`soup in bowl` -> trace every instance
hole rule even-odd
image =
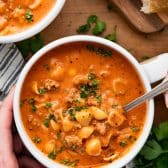
[[[12,0],[8,1],[4,0],[0,0],[0,42],[3,43],[13,42],[20,41],[24,39],[28,38],[38,33],[47,26],[49,25],[52,20],[56,17],[63,6],[65,0],[26,0],[22,1],[18,0]]]
[[[127,51],[116,44],[101,38],[89,36],[72,36],[55,41],[48,45],[38,52],[27,64],[21,74],[16,87],[14,103],[14,116],[17,128],[24,143],[28,149],[41,163],[50,168],[67,166],[76,167],[122,167],[132,159],[139,152],[149,135],[153,120],[154,109],[152,100],[141,105],[127,113],[123,110],[123,106],[132,100],[143,94],[151,89],[148,80],[139,64]]]

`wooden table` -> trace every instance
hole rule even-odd
[[[142,61],[142,58],[145,56],[153,57],[159,54],[163,53],[168,52],[168,27],[163,30],[163,31],[156,33],[148,35],[142,34],[138,32],[122,17],[120,13],[115,10],[109,11],[107,8],[107,0],[67,0],[67,1],[62,11],[58,17],[54,21],[51,25],[42,32],[42,36],[43,36],[46,43],[50,42],[59,38],[67,36],[76,34],[76,30],[79,25],[86,23],[87,17],[93,14],[97,15],[100,19],[106,22],[107,26],[106,32],[101,36],[104,36],[112,32],[113,27],[117,24],[117,43],[126,48],[130,50],[130,52],[139,60],[137,61]],[[163,94],[155,99],[155,123],[168,119],[168,109],[165,108]]]

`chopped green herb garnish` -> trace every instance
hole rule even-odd
[[[43,122],[43,123],[48,129],[49,125],[50,120],[54,120],[55,122],[56,119],[54,115],[55,114],[48,114],[50,115],[46,118],[45,119]]]
[[[126,141],[122,141],[118,144],[122,147],[128,146],[127,145]]]
[[[89,81],[90,80],[94,80],[96,77],[94,73],[89,73],[88,76]]]
[[[48,72],[50,69],[50,68],[48,64],[44,64],[43,66]]]
[[[23,99],[25,100],[21,100],[20,104],[20,108],[21,107],[26,103],[27,99]]]
[[[113,103],[112,108],[116,109],[118,106],[118,104],[114,104]]]
[[[33,22],[33,14],[31,10],[27,10],[25,15],[25,19],[29,22]]]
[[[101,95],[97,95],[96,98],[97,102],[100,103],[101,103],[102,98]]]
[[[115,42],[117,41],[116,30],[117,30],[117,26],[115,26],[113,30],[112,34],[107,35],[105,38],[108,40]]]
[[[35,105],[32,105],[31,107],[31,111],[34,112],[36,112],[37,108]]]
[[[51,102],[47,102],[45,105],[46,108],[51,108],[52,107],[52,103]]]
[[[46,93],[46,89],[44,88],[39,88],[38,90],[39,94],[43,95],[44,94]]]
[[[56,120],[54,114],[51,114],[50,112],[48,119],[50,120],[54,120],[55,121]]]
[[[85,33],[89,31],[90,27],[90,25],[88,24],[84,24],[86,25],[81,25],[76,31],[79,33]]]
[[[96,23],[98,18],[96,15],[92,15],[88,17],[87,22],[89,24]]]
[[[105,22],[98,20],[100,21],[97,21],[95,26],[92,30],[92,33],[95,35],[99,35],[105,30],[106,26]]]
[[[69,109],[71,110],[68,110],[68,112],[72,120],[73,121],[77,120],[76,119],[75,113],[73,109]]]
[[[62,153],[65,149],[63,146],[59,148],[57,152],[57,154]]]
[[[36,99],[33,98],[29,99],[28,103],[31,105],[34,105],[35,104],[35,100]]]
[[[97,47],[93,45],[87,45],[86,47],[89,51],[94,52],[102,56],[107,57],[111,57],[112,56],[112,52],[113,51],[109,50],[99,47]]]
[[[43,124],[48,128],[49,127],[49,123],[50,121],[47,117],[43,122]]]
[[[131,128],[133,132],[138,132],[140,130],[139,127],[133,127]]]
[[[41,143],[41,138],[37,136],[36,136],[32,138],[32,141],[37,144],[40,143]]]
[[[48,154],[48,156],[50,159],[55,160],[56,156],[56,152],[54,150]]]
[[[61,161],[61,163],[67,166],[75,167],[79,161],[79,160],[72,161],[72,163],[69,159],[65,159]]]

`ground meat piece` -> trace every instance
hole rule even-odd
[[[44,87],[48,90],[50,90],[48,91],[56,89],[60,86],[59,83],[57,81],[49,79],[46,79],[44,82]]]
[[[73,145],[80,146],[82,145],[82,141],[78,136],[72,135],[67,135],[69,136],[65,136],[65,142],[67,147],[72,147]]]
[[[101,134],[102,135],[104,135],[106,132],[106,124],[104,123],[97,122],[95,125],[95,130]]]
[[[1,16],[0,17],[0,30],[4,29],[6,27],[7,23],[7,19]]]
[[[112,129],[109,131],[104,135],[100,137],[100,142],[101,140],[102,147],[106,147],[109,146],[110,141],[112,137],[114,137],[118,135],[116,130],[114,129]]]
[[[68,93],[68,94],[65,99],[66,102],[68,103],[72,103],[74,99],[78,98],[76,97],[78,94],[78,90],[76,88],[72,88],[65,91],[69,92]]]
[[[90,96],[87,101],[87,105],[92,106],[98,106],[99,104],[95,97],[91,96]]]
[[[77,86],[78,85],[84,84],[88,82],[88,77],[85,75],[76,75],[73,79],[73,81],[72,79],[73,84]]]

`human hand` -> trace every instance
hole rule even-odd
[[[16,133],[16,131],[15,130],[15,134],[13,137],[12,130],[12,120],[13,116],[12,107],[13,99],[14,89],[12,89],[9,94],[4,100],[0,108],[0,168],[43,168],[43,166],[37,162],[32,158],[30,154],[24,147],[19,137]]]

